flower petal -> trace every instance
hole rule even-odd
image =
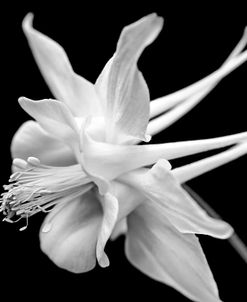
[[[23,21],[23,29],[40,70],[53,94],[57,99],[65,102],[75,116],[98,115],[101,111],[99,101],[93,84],[74,73],[64,49],[57,43],[48,37],[39,32],[32,27],[33,16],[32,14],[28,14]]]
[[[31,116],[38,121],[39,124],[51,135],[57,139],[62,141],[66,143],[77,153],[79,149],[79,129],[71,113],[67,107],[62,103],[56,100],[46,99],[38,101],[33,101],[29,99],[23,97],[19,99],[20,106]]]
[[[102,219],[102,211],[100,203],[96,199],[92,191],[86,193],[80,198],[69,200],[64,204],[58,204],[46,218],[41,228],[40,235],[41,249],[55,264],[62,268],[75,273],[81,273],[93,269],[96,263],[96,245],[98,234]]]
[[[170,172],[167,169],[166,164],[161,159],[153,168],[143,173],[131,172],[123,178],[128,182],[141,190],[144,195],[149,199],[151,204],[155,205],[160,211],[173,225],[179,231],[183,233],[193,233],[209,235],[218,238],[225,239],[232,235],[233,230],[229,224],[221,220],[211,218],[192,198],[180,185]]]
[[[118,213],[118,200],[113,195],[108,192],[101,198],[99,198],[101,202],[103,209],[103,217],[102,224],[100,229],[96,247],[96,254],[99,264],[101,267],[105,267],[109,266],[109,260],[106,254],[105,254],[104,250],[106,243],[110,237],[117,221]]]
[[[196,236],[191,234],[183,234],[176,230],[163,215],[160,214],[159,209],[151,206],[148,201],[128,216],[128,229],[125,247],[125,252],[128,259],[132,264],[142,272],[152,278],[168,285],[174,288],[193,301],[204,302],[219,302],[217,286],[215,282],[199,242]]]
[[[75,157],[73,153],[69,147],[58,140],[49,135],[37,122],[31,120],[24,123],[17,131],[14,136],[12,140],[11,146],[11,150],[12,158],[20,158],[25,160],[29,157],[34,157],[39,158],[42,164],[56,166],[63,166],[72,165],[76,163]]]
[[[159,33],[163,24],[163,19],[159,17],[155,14],[151,14],[124,28],[120,36],[115,54],[106,65],[96,82],[96,89],[100,97],[105,104],[105,110],[107,125],[107,142],[115,142],[119,139],[118,136],[122,134],[128,137],[134,137],[143,140],[147,139],[145,133],[149,118],[149,94],[147,85],[142,75],[138,70],[136,64],[142,52],[146,46],[152,43]]]

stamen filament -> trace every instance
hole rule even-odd
[[[66,167],[55,167],[43,165],[39,163],[38,159],[33,158],[29,158],[27,163],[22,160],[14,160],[13,164],[19,166],[17,167],[21,170],[11,175],[10,180],[10,184],[3,186],[6,192],[1,194],[0,203],[0,209],[6,216],[5,221],[14,222],[12,218],[16,216],[27,219],[31,216],[41,211],[45,212],[58,203],[64,202],[68,200],[72,200],[82,195],[86,192],[91,189],[93,185],[79,164]],[[25,230],[27,225],[20,230]]]

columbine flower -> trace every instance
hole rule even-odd
[[[237,158],[247,152],[247,132],[211,139],[160,144],[136,145],[141,141],[148,142],[151,136],[163,130],[194,106],[226,75],[247,60],[247,52],[241,53],[246,41],[246,34],[220,69],[195,84],[165,97],[149,102],[149,92],[145,81],[137,66],[138,59],[145,47],[154,41],[163,26],[163,19],[152,14],[124,28],[120,36],[115,54],[108,62],[94,85],[83,78],[75,74],[62,47],[32,27],[32,15],[28,14],[23,23],[23,28],[35,58],[46,81],[54,95],[60,101],[47,99],[36,101],[21,97],[19,102],[23,109],[36,120],[24,123],[13,138],[11,149],[14,158],[13,165],[14,172],[3,194],[1,208],[6,216],[5,220],[14,221],[19,218],[25,219],[41,211],[50,212],[46,217],[40,232],[41,248],[55,264],[63,268],[76,273],[86,272],[94,267],[97,259],[100,266],[105,267],[110,264],[104,249],[109,238],[115,238],[122,233],[126,234],[125,253],[130,262],[141,271],[151,277],[173,287],[191,299],[197,301],[220,301],[216,285],[199,242],[195,234],[204,234],[219,238],[228,238],[232,233],[232,228],[226,222],[209,217],[183,188],[181,184],[208,171]],[[168,160],[227,146],[234,146],[221,153],[172,170]]]

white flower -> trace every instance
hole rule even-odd
[[[35,58],[46,81],[57,100],[48,99],[35,101],[22,97],[19,102],[23,109],[36,120],[24,123],[14,136],[11,148],[14,174],[10,177],[10,184],[5,186],[1,209],[6,216],[5,220],[12,222],[16,218],[27,218],[41,211],[51,211],[46,217],[40,233],[41,248],[55,264],[63,268],[76,273],[86,272],[94,267],[97,259],[100,266],[105,267],[110,264],[104,248],[109,238],[115,239],[121,232],[126,234],[125,253],[130,262],[141,271],[151,277],[173,287],[194,301],[220,301],[216,285],[198,240],[195,234],[204,234],[219,238],[228,238],[232,233],[232,228],[226,222],[209,217],[180,185],[189,180],[245,154],[247,150],[247,132],[211,139],[160,144],[136,145],[141,141],[149,141],[151,136],[166,128],[192,108],[226,75],[247,60],[247,52],[240,53],[246,44],[246,34],[220,69],[195,84],[165,97],[150,102],[147,84],[137,66],[137,62],[144,48],[154,41],[163,26],[163,19],[153,13],[124,28],[120,36],[115,54],[108,62],[94,85],[83,78],[75,74],[63,49],[55,42],[32,27],[32,15],[28,14],[24,20],[23,28]],[[227,146],[234,146],[221,153],[172,170],[168,160]]]

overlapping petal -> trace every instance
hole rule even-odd
[[[60,267],[75,273],[81,273],[93,269],[96,263],[96,245],[99,231],[102,219],[102,209],[100,204],[93,193],[90,191],[79,198],[73,200],[69,200],[65,203],[59,204],[55,207],[51,213],[47,215],[40,232],[41,249],[54,263]]]
[[[79,135],[79,128],[67,106],[61,102],[55,100],[47,99],[42,100],[38,101],[33,101],[29,99],[23,97],[19,99],[20,106],[31,116],[51,135],[57,139],[62,141],[68,144],[72,148],[74,152],[78,153],[80,148],[79,143],[80,140]]]
[[[57,99],[65,102],[75,116],[79,116],[96,115],[101,114],[101,107],[93,84],[76,74],[73,70],[66,54],[63,48],[58,43],[36,30],[32,26],[33,16],[32,14],[28,14],[23,21],[23,29],[40,70],[48,85],[54,95]]]
[[[76,163],[75,156],[72,151],[67,145],[51,136],[36,122],[31,120],[24,123],[18,130],[15,134],[12,140],[11,146],[11,150],[12,158],[20,158],[26,160],[29,156],[39,158],[42,164],[56,166],[63,166],[72,165]]]
[[[161,282],[165,283],[179,291],[191,300],[201,302],[219,302],[217,286],[215,282],[199,242],[196,236],[192,234],[183,234],[171,225],[169,221],[160,212],[159,208],[151,207],[148,201],[136,209],[133,213],[128,216],[128,229],[125,247],[126,256],[131,263],[142,272],[152,278]]]
[[[121,135],[137,138],[143,140],[147,139],[145,134],[149,118],[149,92],[145,81],[142,75],[136,65],[140,55],[146,46],[153,42],[161,30],[163,23],[163,19],[159,17],[155,14],[151,14],[124,28],[120,36],[115,54],[106,65],[96,82],[96,89],[105,106],[105,116],[107,124],[107,142],[115,142],[121,140]]]
[[[233,230],[230,225],[223,221],[209,217],[205,211],[194,201],[186,191],[182,189],[178,182],[167,169],[165,161],[164,165],[162,159],[151,169],[144,172],[132,172],[126,177],[125,175],[125,180],[140,189],[145,196],[149,199],[151,204],[159,208],[165,219],[167,218],[173,225],[176,228],[183,233],[193,233],[209,235],[218,238],[225,239],[232,235]]]
[[[109,266],[109,260],[104,250],[106,243],[110,237],[117,221],[118,215],[119,206],[117,198],[110,193],[108,192],[101,198],[100,198],[103,210],[103,215],[102,224],[99,233],[96,249],[96,254],[99,264],[103,267]]]

